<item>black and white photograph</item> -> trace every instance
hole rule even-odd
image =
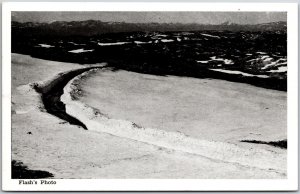
[[[297,154],[290,156],[297,148],[297,121],[291,119],[298,116],[287,112],[294,110],[297,114],[297,103],[290,109],[289,99],[297,99],[298,83],[289,88],[290,77],[297,83],[297,39],[292,47],[288,46],[292,41],[287,36],[298,30],[289,26],[289,11],[283,6],[282,10],[264,10],[256,3],[257,11],[241,5],[241,9],[218,10],[214,9],[186,10],[124,10],[120,9],[95,11],[79,10],[10,10],[9,32],[10,36],[6,60],[11,71],[4,72],[10,83],[8,96],[2,93],[3,100],[9,107],[10,124],[3,128],[8,134],[3,142],[10,142],[6,158],[9,163],[5,173],[6,177],[24,190],[38,185],[40,189],[50,190],[65,180],[150,180],[236,180],[279,180],[286,181],[291,179],[292,164],[297,163]],[[95,190],[102,190],[100,185]],[[73,185],[74,189],[82,187]]]

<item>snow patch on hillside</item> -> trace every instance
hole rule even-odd
[[[83,49],[78,49],[69,51],[67,52],[74,53],[79,53],[92,52],[95,50],[93,49],[89,50],[85,50],[82,48]]]

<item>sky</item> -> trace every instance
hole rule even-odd
[[[38,12],[12,12],[12,20],[20,22],[47,22],[47,23],[55,21],[72,21],[95,20],[100,20],[106,22],[116,22],[139,23],[157,22],[158,23],[190,23],[213,24],[219,24],[227,21],[232,23],[243,24],[252,24],[272,22],[279,21],[286,21],[287,17],[286,12]]]

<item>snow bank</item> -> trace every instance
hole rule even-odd
[[[207,63],[211,60],[206,61],[197,60],[198,63]]]
[[[224,61],[224,64],[234,64],[232,60],[228,59],[218,58],[215,57],[217,56],[209,57],[212,59],[210,60],[220,61]]]
[[[149,44],[153,42],[151,41],[146,42],[138,41],[134,41],[134,43],[139,44]]]
[[[265,78],[269,78],[269,76],[265,75],[256,75],[243,72],[234,70],[217,69],[209,69],[211,70],[225,73],[232,74],[240,74],[244,76],[251,77],[256,77]]]
[[[217,61],[224,62],[224,64],[229,65],[231,65],[235,63],[231,60],[230,59],[218,58],[216,56],[212,56],[211,58],[210,56],[210,60],[205,60],[207,61],[202,60],[201,62],[201,60],[197,60],[198,63],[207,63],[211,61]],[[221,66],[223,65],[219,65],[217,66]]]
[[[285,58],[281,58],[277,60],[276,60],[268,55],[263,55],[266,53],[261,52],[257,52],[262,55],[257,58],[246,61],[246,62],[251,64],[254,65],[258,65],[258,69],[259,68],[264,71],[273,73],[275,72],[279,72],[279,73],[283,72],[287,72],[287,59]],[[267,70],[269,71],[266,71]]]
[[[120,45],[128,44],[131,42],[122,42],[108,43],[104,43],[98,42],[98,45],[101,46],[107,46]]]
[[[287,66],[287,59],[281,58],[280,59],[276,60],[278,61],[270,60],[270,63],[267,64],[263,67],[260,69],[265,70],[275,68],[282,66],[288,67]],[[272,71],[268,71],[268,72],[272,72],[276,70],[270,70]],[[287,71],[287,68],[286,69]]]
[[[209,37],[216,38],[220,39],[220,37],[218,36],[207,34],[202,33],[201,35],[204,36]]]
[[[69,51],[67,52],[74,53],[78,53],[91,52],[95,50],[93,49],[89,50],[85,50],[82,48],[83,49],[78,49]]]
[[[66,112],[75,117],[85,124],[89,130],[91,130],[111,134],[115,136],[126,138],[169,149],[198,155],[216,160],[220,160],[224,162],[229,162],[262,169],[274,169],[283,173],[286,171],[286,158],[285,154],[279,153],[275,153],[271,151],[260,149],[252,149],[242,148],[236,145],[228,143],[203,140],[190,137],[178,132],[169,132],[158,129],[150,128],[144,128],[136,126],[133,122],[108,118],[99,111],[87,106],[79,101],[73,100],[70,94],[74,90],[76,90],[76,85],[73,85],[73,82],[79,82],[82,76],[78,76],[69,82],[64,89],[64,95],[60,98],[66,105]]]
[[[280,73],[287,72],[287,66],[281,66],[280,68],[279,66],[277,70],[271,70],[267,72],[277,73]]]
[[[262,52],[261,53],[260,51],[255,53],[259,54],[268,54],[266,52]]]
[[[166,43],[169,42],[173,42],[175,40],[169,39],[163,39],[160,41]]]
[[[54,47],[54,46],[46,44],[37,44],[41,47],[48,48]]]

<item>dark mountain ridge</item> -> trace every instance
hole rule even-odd
[[[149,32],[158,31],[162,32],[187,31],[250,31],[286,31],[287,27],[286,22],[281,21],[277,22],[266,23],[260,24],[234,24],[227,22],[218,25],[204,24],[188,23],[190,24],[172,23],[136,23],[114,22],[104,22],[97,20],[87,20],[85,21],[72,21],[68,22],[64,21],[57,21],[50,23],[38,23],[30,22],[22,23],[14,21],[12,23],[12,31],[15,35],[19,34],[23,36],[41,35],[43,36],[52,35],[67,36],[74,35],[87,36],[91,36],[109,33],[128,32],[137,32],[144,31]]]

